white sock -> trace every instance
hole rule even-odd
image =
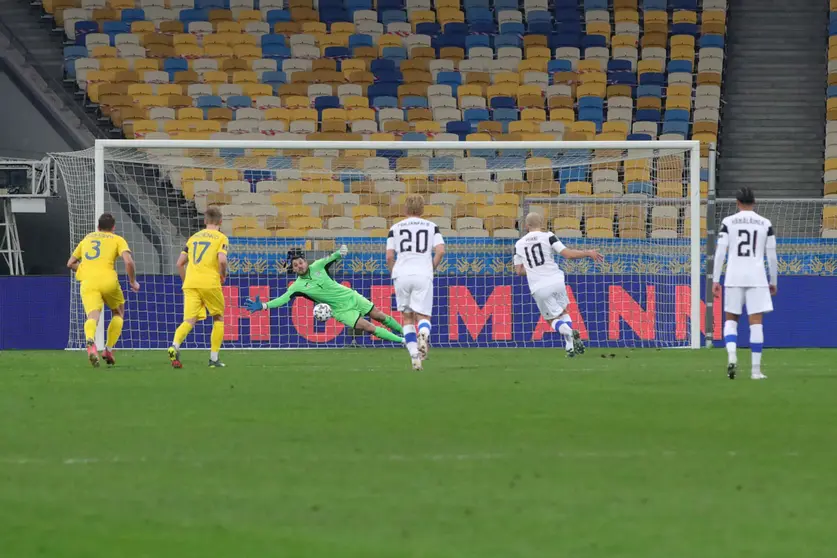
[[[559,318],[552,321],[552,328],[564,337],[566,351],[567,350],[571,350],[574,346],[572,325],[571,321],[564,319],[563,320]]]
[[[406,347],[410,355],[411,359],[419,358],[418,343],[417,344],[416,326],[411,324],[403,326],[403,331]]]
[[[737,345],[737,340],[738,322],[731,320],[726,320],[724,327],[724,338],[728,355],[728,362],[731,364],[737,363],[737,357],[736,353]]]
[[[213,361],[217,361],[219,357],[219,353],[217,352],[211,352],[210,355],[210,359]]]
[[[421,319],[418,324],[418,332],[422,334],[430,335],[432,328],[431,322],[425,319]]]
[[[112,351],[112,348],[107,346],[105,346],[105,351]]]
[[[171,345],[173,347],[178,350],[179,350],[180,346],[179,344],[173,341]]]
[[[764,338],[763,333],[763,324],[752,324],[750,327],[750,343],[752,362],[752,373],[756,374],[760,373],[760,368]]]

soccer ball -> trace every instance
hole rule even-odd
[[[329,305],[324,303],[320,303],[315,306],[313,312],[314,317],[317,321],[324,322],[331,318],[332,314],[332,310]]]

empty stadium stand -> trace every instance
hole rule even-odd
[[[225,138],[464,140],[584,140],[699,139],[705,144],[717,141],[726,35],[726,0],[438,0],[319,0],[44,0],[43,12],[65,36],[63,78],[124,137],[212,139]],[[188,169],[171,178],[174,186],[200,210],[208,204],[224,204],[234,234],[267,235],[382,234],[407,192],[420,191],[430,196],[430,208],[451,234],[514,236],[523,196],[577,193],[600,196],[634,194],[683,197],[682,163],[659,181],[646,169],[619,165],[609,175],[558,176],[535,157],[520,161],[523,172],[500,172],[491,157],[398,158],[370,156],[355,160],[256,158],[254,166],[264,169],[218,176],[216,170]],[[592,236],[670,234],[629,226],[630,216],[592,214],[592,205],[576,216],[550,215],[562,229]],[[363,170],[367,179],[357,180],[352,170]],[[432,180],[442,168],[448,180]],[[648,220],[668,224],[663,215]]]

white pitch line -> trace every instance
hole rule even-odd
[[[179,463],[202,467],[214,463],[236,462],[241,463],[263,461],[346,462],[381,461],[402,462],[406,463],[426,461],[431,462],[493,461],[532,457],[544,460],[589,459],[619,459],[662,458],[710,456],[736,458],[740,456],[745,457],[759,457],[765,454],[735,451],[701,452],[666,450],[629,450],[624,451],[578,451],[568,452],[560,451],[552,452],[512,454],[506,453],[423,454],[416,455],[400,454],[376,455],[340,455],[293,459],[281,459],[254,457],[239,459],[232,458],[204,459],[194,459],[174,457],[122,457],[118,456],[102,457],[85,457],[53,458],[0,456],[0,465],[56,465],[77,466],[106,464]],[[771,454],[776,457],[801,457],[802,453],[795,451],[788,451]]]

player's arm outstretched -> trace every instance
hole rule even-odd
[[[604,256],[596,250],[580,250],[568,248],[553,235],[550,240],[550,242],[553,252],[566,259],[578,259],[589,258],[593,260],[597,263],[602,263],[604,260]],[[523,257],[519,254],[515,254],[514,259],[514,269],[516,274],[520,276],[526,275],[526,270],[523,261]]]

